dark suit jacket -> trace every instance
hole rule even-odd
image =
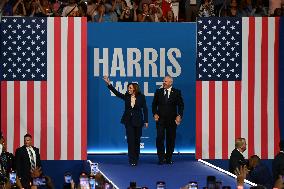
[[[22,147],[17,148],[15,155],[16,164],[16,168],[17,174],[21,179],[22,184],[26,184],[25,183],[30,181],[31,177],[30,170],[31,170],[31,166],[30,162],[29,155],[26,149],[26,146],[22,146]],[[40,158],[39,149],[35,147],[32,147],[35,152],[36,156],[36,165],[37,167],[41,167],[41,162]]]
[[[277,180],[280,174],[283,175],[284,175],[284,154],[283,152],[279,152],[275,157],[275,158],[272,163],[272,171],[274,180]]]
[[[229,161],[229,171],[234,174],[236,173],[234,172],[236,168],[238,168],[242,165],[246,164],[246,161],[244,157],[241,152],[240,152],[236,149],[234,149],[231,154]]]
[[[273,188],[273,182],[271,174],[268,168],[265,164],[263,164],[260,162],[254,169],[249,172],[246,179],[259,185],[265,186],[267,189],[272,188]]]
[[[168,101],[166,102],[164,94],[164,88],[161,88],[156,90],[152,104],[152,111],[153,115],[156,114],[160,115],[159,116],[159,121],[165,120],[169,121],[173,121],[175,120],[177,115],[183,116],[184,104],[183,99],[181,93],[181,91],[172,87],[169,97]]]
[[[118,97],[124,100],[125,104],[125,109],[123,115],[121,119],[121,123],[125,124],[130,124],[135,127],[141,127],[145,124],[143,123],[148,123],[148,110],[147,108],[145,96],[143,94],[139,94],[136,96],[136,100],[135,104],[133,108],[131,106],[131,95],[127,94],[129,93],[123,94],[121,93],[116,90],[112,85],[108,85],[108,88]]]

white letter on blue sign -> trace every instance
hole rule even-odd
[[[160,48],[160,77],[165,77],[165,48]]]
[[[100,53],[99,55],[99,48],[94,48],[94,76],[99,76],[100,74],[100,64],[103,64],[103,75],[108,75],[108,48],[103,48],[103,57],[101,60],[99,57]]]
[[[157,72],[157,66],[155,62],[156,62],[158,58],[158,54],[156,50],[153,48],[144,48],[144,77],[149,77],[150,65],[152,69],[152,72],[151,77],[158,77]]]
[[[178,77],[181,73],[181,67],[176,59],[173,54],[174,53],[177,58],[180,58],[181,57],[181,53],[179,49],[177,48],[170,48],[167,53],[168,58],[170,62],[171,62],[173,66],[172,68],[172,66],[167,66],[167,70],[168,74],[172,77]],[[173,67],[174,67],[175,68],[175,72],[173,71]]]
[[[120,77],[126,77],[125,69],[124,64],[122,49],[123,48],[114,48],[113,58],[112,61],[111,72],[110,76],[114,76],[115,78],[116,74],[116,70],[117,71],[121,72],[119,74]]]
[[[141,77],[141,67],[139,62],[141,59],[141,53],[139,49],[137,48],[127,48],[127,76],[129,77],[133,77],[133,67],[135,67],[136,74],[134,75],[137,77]]]

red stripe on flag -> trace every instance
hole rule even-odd
[[[27,133],[32,134],[30,135],[34,136],[34,81],[27,81]],[[32,141],[34,144],[34,137],[32,137]]]
[[[86,161],[87,157],[87,21],[86,17],[82,17],[84,18],[81,18],[81,64],[81,159]]]
[[[215,81],[209,81],[209,116],[209,151],[209,159],[215,159],[215,112]]]
[[[222,84],[222,159],[228,159],[228,81],[223,81]],[[216,112],[219,113],[221,112]],[[220,135],[219,137],[221,137]]]
[[[279,17],[275,17],[275,30],[274,57],[274,155],[276,155],[279,151],[280,134],[279,123],[279,109],[278,105],[279,101],[278,97],[279,91],[278,92],[279,88],[279,23],[280,19]]]
[[[61,157],[61,21],[60,17],[55,17],[54,20],[54,159],[58,161]]]
[[[47,159],[47,83],[46,81],[42,81],[41,84],[41,103],[40,109],[41,107],[41,131],[40,136],[41,134],[40,141],[40,148],[41,158],[43,159]]]
[[[261,55],[261,158],[263,159],[267,159],[268,155],[268,118],[267,111],[268,103],[267,105],[268,95],[268,18],[263,16],[262,21],[262,34]]]
[[[1,84],[1,129],[2,133],[6,140],[7,140],[7,83],[6,81],[2,81]]]
[[[74,18],[72,17],[68,17],[68,37],[67,41],[68,45],[67,54],[68,54],[67,59],[67,118],[68,116],[67,123],[67,131],[68,135],[67,140],[67,159],[70,160],[74,159]]]
[[[20,86],[20,81],[14,81],[14,143],[13,147],[14,151],[20,146],[20,93],[21,95]]]
[[[241,113],[242,109],[241,104],[241,81],[235,81],[235,138],[240,138],[241,136]]]
[[[202,81],[196,81],[196,159],[201,159],[202,157],[202,122]]]
[[[251,17],[249,19],[249,26],[248,47],[248,155],[249,157],[254,154],[254,101],[255,81],[255,18]]]

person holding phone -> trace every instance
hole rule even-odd
[[[157,181],[156,184],[156,189],[166,189],[166,185],[165,181]]]
[[[89,181],[89,178],[86,172],[82,172],[80,175],[79,179],[79,183],[77,188],[80,189],[91,189]]]
[[[175,145],[176,131],[177,127],[181,122],[183,116],[184,104],[182,96],[181,91],[173,87],[172,88],[173,83],[173,79],[170,75],[163,78],[163,88],[157,89],[154,95],[154,98],[152,104],[152,111],[156,124],[157,134],[156,143],[158,159],[159,159],[158,164],[161,165],[165,163],[169,164],[173,163],[172,159],[172,155],[174,151]],[[164,141],[166,137],[166,155],[165,152]]]
[[[89,177],[89,181],[90,189],[95,189],[96,187],[96,183],[97,185],[96,181],[95,176],[91,175]]]
[[[69,172],[65,172],[64,177],[64,182],[63,189],[73,189],[75,188],[75,184],[72,178],[72,174]]]
[[[140,92],[139,85],[136,83],[129,83],[127,87],[127,93],[123,94],[116,90],[112,85],[108,77],[104,76],[103,78],[106,83],[108,88],[119,98],[125,101],[125,106],[124,113],[121,119],[121,123],[125,124],[128,147],[128,152],[129,164],[132,166],[136,166],[138,162],[139,158],[140,150],[140,138],[142,135],[142,127],[144,126],[148,129],[148,109],[146,103],[145,95]]]
[[[143,3],[142,6],[142,10],[137,15],[138,22],[155,22],[155,16],[152,14],[151,13],[150,8],[148,3]]]
[[[16,176],[17,178],[16,173],[15,171],[11,171],[9,174],[9,179],[11,186],[15,186],[16,184]]]
[[[11,171],[10,170],[9,175],[7,182],[5,184],[1,184],[1,187],[10,189],[14,188],[21,189],[23,188],[18,177],[17,176],[16,172],[15,171]]]

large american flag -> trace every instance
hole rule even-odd
[[[54,160],[79,159],[86,159],[87,147],[86,141],[87,119],[87,48],[87,27],[86,18],[35,18],[13,17],[3,17],[1,24],[1,63],[0,67],[1,89],[1,129],[4,135],[7,139],[7,151],[14,152],[19,146],[23,145],[25,133],[30,133],[33,137],[34,146],[39,147],[42,159]]]
[[[196,74],[196,157],[207,159],[228,159],[235,144],[235,138],[242,137],[247,138],[247,150],[244,154],[246,158],[256,154],[265,159],[272,159],[279,150],[278,146],[280,138],[279,133],[278,92],[278,70],[279,62],[278,58],[279,52],[279,18],[258,17],[258,18],[249,17],[245,18],[199,18],[197,21],[197,51]]]

